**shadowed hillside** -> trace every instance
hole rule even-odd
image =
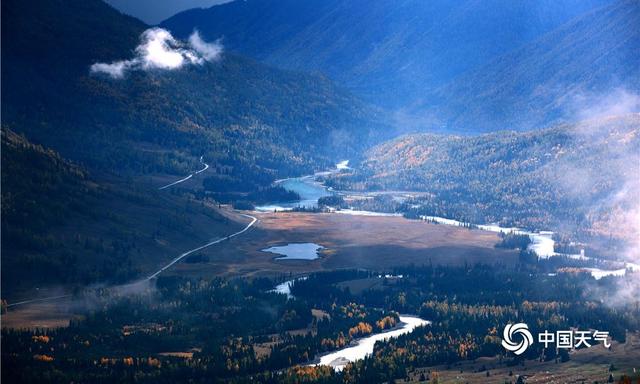
[[[421,118],[420,122],[447,131],[486,131],[506,129],[538,129],[547,125],[564,121],[573,121],[613,113],[640,112],[640,27],[640,2],[627,0],[617,2],[579,17],[534,41],[463,75],[433,92],[410,111]]]
[[[277,70],[233,54],[224,54],[218,61],[172,70],[136,70],[120,80],[89,72],[90,65],[97,62],[112,62],[129,58],[146,26],[139,21],[123,15],[97,0],[64,2],[34,0],[27,2],[3,1],[3,35],[8,43],[2,46],[3,123],[15,131],[25,133],[30,139],[57,149],[65,156],[101,170],[120,173],[145,172],[185,173],[198,165],[197,159],[202,155],[225,177],[243,190],[270,183],[274,178],[328,166],[339,156],[347,156],[389,134],[373,110],[322,76]]]
[[[144,184],[137,186],[112,177],[93,175],[86,169],[61,157],[56,151],[28,142],[24,137],[7,130],[2,130],[2,289],[4,299],[37,295],[36,287],[45,288],[52,285],[81,286],[92,283],[121,283],[140,278],[153,271],[190,247],[203,244],[211,238],[231,233],[241,226],[227,219],[212,209],[187,199],[156,190],[151,186]]]
[[[395,112],[396,126],[406,131],[428,131],[472,133],[509,129],[538,129],[553,123],[579,121],[582,117],[576,116],[579,102],[603,97],[619,88],[636,94],[640,88],[640,37],[637,26],[640,22],[640,7],[636,1],[566,1],[560,2],[482,1],[375,1],[280,1],[254,0],[233,2],[209,8],[184,11],[161,24],[183,37],[196,27],[209,39],[222,38],[231,50],[238,51],[279,67],[319,71],[345,84],[354,92]]]

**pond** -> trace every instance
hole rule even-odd
[[[290,243],[283,246],[276,246],[264,249],[262,251],[276,254],[281,256],[275,258],[275,260],[313,260],[319,258],[318,252],[324,248],[324,247],[315,243]]]

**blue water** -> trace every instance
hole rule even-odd
[[[315,176],[306,176],[302,177],[285,179],[276,183],[286,189],[298,193],[301,198],[299,201],[283,203],[276,203],[256,207],[256,210],[261,211],[279,211],[290,210],[297,207],[309,208],[313,208],[317,207],[317,201],[320,197],[329,196],[331,195],[321,183],[315,181]]]
[[[291,243],[284,246],[277,246],[264,249],[262,251],[276,254],[281,256],[274,259],[276,260],[313,260],[319,258],[318,251],[325,248],[315,243]]]

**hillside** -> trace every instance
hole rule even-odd
[[[569,22],[520,48],[499,57],[482,66],[462,75],[428,95],[423,102],[410,108],[409,115],[419,116],[422,121],[447,131],[489,131],[505,129],[534,129],[561,122],[570,122],[601,115],[640,111],[640,19],[640,3],[636,1],[621,1],[588,13]]]
[[[366,159],[354,173],[341,175],[328,182],[336,189],[413,190],[430,192],[430,196],[419,201],[406,211],[410,215],[426,214],[461,219],[476,223],[498,223],[542,230],[559,230],[629,239],[637,238],[637,221],[640,187],[638,178],[640,159],[640,115],[632,115],[594,120],[525,133],[501,132],[470,137],[445,135],[419,134],[404,136],[382,144],[368,151]]]
[[[321,169],[386,135],[384,124],[374,120],[377,112],[321,76],[274,69],[239,55],[224,54],[218,59],[172,70],[139,68],[118,79],[89,70],[94,63],[110,63],[140,55],[146,24],[120,13],[100,1],[12,0],[2,1],[2,282],[3,298],[33,297],[53,285],[78,286],[94,283],[120,283],[143,276],[184,251],[230,233],[240,225],[181,191],[158,190],[158,186],[201,168],[200,156],[211,166],[192,182],[189,189],[206,180],[210,190],[250,191],[271,183],[274,178]]]
[[[560,115],[570,100],[561,100],[560,96],[573,92],[605,92],[624,85],[632,91],[639,90],[638,53],[638,3],[633,1],[567,1],[559,2],[483,1],[428,2],[415,0],[395,1],[290,1],[253,0],[233,2],[209,8],[185,11],[160,24],[180,36],[187,36],[195,27],[210,39],[222,38],[229,50],[237,51],[278,67],[321,72],[346,85],[357,94],[394,111],[399,129],[410,130],[476,132],[506,129],[536,129],[563,118],[575,122],[568,114]]]
[[[339,157],[350,155],[376,140],[388,130],[375,111],[324,77],[274,69],[237,55],[223,53],[219,60],[172,70],[136,70],[120,80],[90,73],[90,66],[97,62],[113,62],[130,58],[146,25],[123,14],[96,0],[63,2],[35,0],[26,3],[12,0],[2,3],[3,17],[2,32],[8,43],[2,45],[2,108],[3,124],[39,143],[55,148],[64,156],[94,168],[114,173],[135,174],[154,172],[181,174],[198,166],[197,159],[203,154],[212,166],[211,177],[220,177],[246,190],[269,183],[277,177],[325,167]]]
[[[86,169],[62,157],[55,151],[32,143],[10,130],[2,130],[2,283],[3,299],[38,295],[37,287],[66,286],[80,286],[92,283],[121,283],[145,276],[190,247],[203,244],[211,238],[232,232],[241,226],[229,220],[213,210],[185,198],[158,191],[151,185],[131,185],[121,179],[93,174]]]

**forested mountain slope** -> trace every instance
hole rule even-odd
[[[18,132],[25,132],[31,140],[54,147],[67,157],[110,172],[166,172],[183,173],[197,165],[197,160],[202,154],[213,165],[224,167],[225,176],[250,189],[257,183],[269,183],[274,177],[325,166],[338,157],[349,155],[389,133],[373,110],[322,76],[277,70],[236,55],[223,53],[219,60],[172,70],[134,70],[121,79],[90,73],[90,66],[97,62],[112,62],[129,58],[146,26],[96,0],[59,2],[48,0],[14,1],[4,1],[2,32],[8,42],[2,46],[2,63],[3,123]]]
[[[29,142],[25,137],[3,128],[2,137],[2,282],[3,298],[33,297],[38,294],[37,287],[46,295],[45,288],[53,285],[78,286],[93,283],[123,283],[145,276],[187,249],[204,243],[213,237],[231,233],[242,226],[225,218],[212,209],[146,185],[136,186],[117,178],[96,174],[62,157],[55,151]]]
[[[577,122],[584,118],[581,110],[626,93],[636,97],[640,90],[640,5],[634,0],[576,2],[466,1],[341,1],[290,1],[253,0],[232,2],[210,8],[185,11],[161,23],[180,36],[186,36],[196,27],[209,39],[222,38],[230,50],[238,51],[279,67],[319,71],[345,84],[357,94],[386,107],[394,114],[396,127],[405,131],[475,133],[492,131],[537,129],[563,122]],[[637,100],[627,112],[638,112]]]
[[[167,173],[180,177],[201,168],[200,157],[211,167],[193,182],[209,181],[208,186],[247,192],[271,183],[275,178],[323,168],[390,134],[370,108],[323,76],[274,69],[241,56],[223,53],[218,59],[174,69],[147,69],[141,65],[119,78],[90,71],[93,63],[113,63],[140,55],[141,34],[149,27],[97,0],[8,0],[2,2],[2,208],[2,286],[4,295],[14,297],[38,286],[130,281],[156,268],[182,252],[229,233],[239,226],[211,209],[170,190],[158,191],[159,185],[149,180],[169,180]],[[188,44],[176,42],[182,50]]]
[[[606,3],[606,1],[535,2],[494,0],[490,1],[435,1],[401,0],[365,1],[323,0],[301,1],[251,0],[233,2],[204,9],[194,9],[177,14],[160,24],[181,36],[187,36],[195,27],[210,39],[222,37],[229,49],[246,54],[282,68],[320,71],[344,83],[367,98],[388,106],[401,105],[466,71],[488,61],[493,57],[510,51],[590,9]]]
[[[365,160],[354,173],[340,175],[329,182],[335,189],[414,190],[430,192],[430,196],[421,201],[411,214],[423,214],[450,217],[477,223],[498,223],[545,230],[556,229],[632,239],[637,235],[637,219],[640,215],[640,179],[640,115],[634,114],[587,121],[574,125],[565,125],[533,132],[500,132],[471,137],[446,135],[420,134],[404,136],[379,145],[368,152]]]
[[[495,59],[485,65],[466,73],[438,89],[412,108],[408,114],[421,117],[423,122],[444,130],[463,131],[488,131],[506,129],[537,129],[554,123],[578,121],[590,117],[612,113],[640,112],[640,11],[640,1],[626,0],[590,12],[569,22],[522,47]]]

